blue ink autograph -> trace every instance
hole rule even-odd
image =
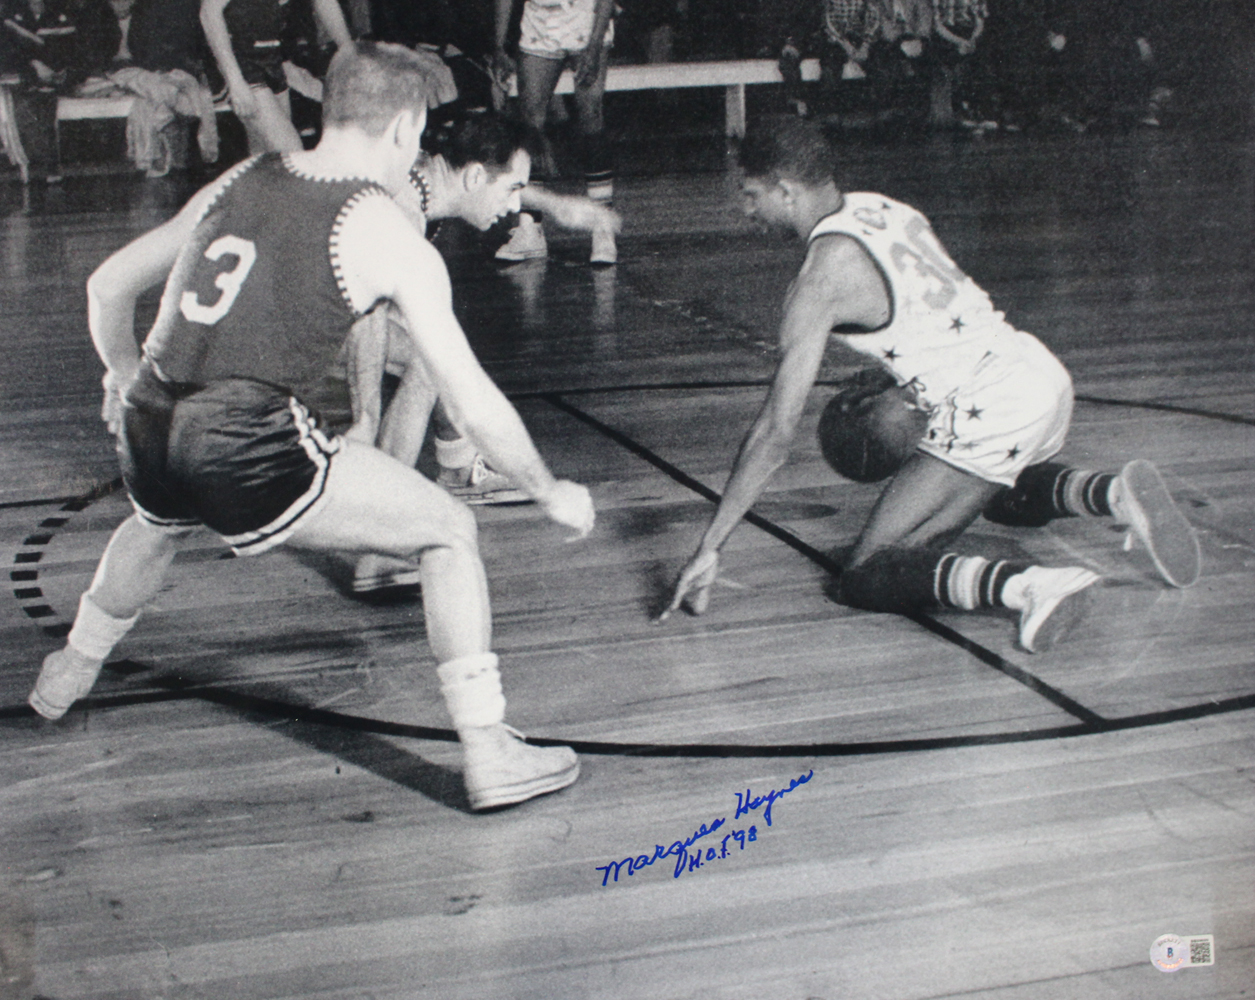
[[[735,840],[742,852],[747,842],[758,841],[757,827],[752,825],[747,830],[734,830],[724,836],[718,847],[698,845],[693,853],[689,853],[697,841],[714,833],[726,824],[726,816],[703,824],[687,839],[674,841],[668,848],[656,844],[653,855],[642,854],[595,868],[603,873],[602,887],[608,885],[613,872],[613,881],[618,882],[620,871],[625,868],[628,876],[665,858],[673,856],[677,859],[672,878],[678,878],[686,871],[691,872],[702,867],[704,862],[729,857],[728,840]],[[786,788],[772,790],[763,796],[754,796],[748,787],[744,793],[736,792],[737,804],[734,820],[765,807],[763,818],[768,826],[772,826],[772,807],[781,798],[812,779],[813,770],[792,780]]]

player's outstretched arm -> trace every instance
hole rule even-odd
[[[617,212],[586,196],[560,194],[535,185],[528,185],[520,190],[521,207],[542,212],[559,225],[567,229],[589,231],[607,231],[619,233],[623,221]]]
[[[667,606],[659,617],[660,622],[684,605],[696,615],[705,612],[718,566],[718,552],[747,511],[760,496],[772,474],[787,460],[796,428],[818,372],[832,328],[849,322],[874,327],[888,313],[882,278],[864,252],[851,239],[826,238],[815,241],[786,299],[780,334],[782,355],[766,400],[740,448],[719,506],[698,548],[682,572]]]
[[[452,423],[475,443],[495,468],[511,478],[521,489],[536,500],[552,520],[575,529],[580,538],[593,528],[593,507],[587,490],[577,484],[555,480],[538,453],[517,412],[479,365],[453,312],[448,272],[438,252],[415,231],[395,204],[381,197],[365,200],[357,206],[341,228],[340,262],[351,299],[363,309],[386,297],[401,310],[404,333],[409,336],[415,362],[424,366]]]

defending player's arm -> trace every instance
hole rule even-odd
[[[815,241],[786,299],[780,337],[783,354],[764,405],[741,446],[717,510],[697,550],[683,570],[670,603],[659,619],[663,620],[684,603],[697,615],[705,611],[718,569],[718,551],[751,506],[756,502],[772,474],[787,460],[798,423],[818,373],[832,328],[849,323],[874,329],[888,318],[888,299],[881,276],[870,258],[854,241],[844,237],[825,237]]]
[[[618,213],[603,204],[585,196],[560,194],[536,185],[528,185],[520,190],[521,207],[544,213],[561,227],[574,230],[619,232],[622,222]]]
[[[190,237],[205,208],[223,187],[225,180],[219,179],[197,193],[175,217],[133,241],[114,253],[94,271],[87,282],[88,322],[93,343],[107,371],[104,378],[105,396],[101,415],[111,431],[117,431],[121,398],[139,373],[140,354],[135,331],[135,308],[139,295],[166,279],[180,252]]]
[[[575,484],[556,480],[546,467],[516,411],[478,363],[453,312],[451,287],[445,265],[437,250],[419,235],[392,201],[376,197],[359,206],[341,229],[340,258],[352,295],[371,301],[386,297],[398,306],[405,324],[391,329],[409,338],[416,362],[423,364],[452,423],[475,443],[492,464],[542,505],[549,517],[584,534],[592,527],[593,511],[586,489]]]

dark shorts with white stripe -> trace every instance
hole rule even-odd
[[[317,417],[284,389],[247,379],[228,379],[201,386],[163,381],[146,365],[127,394],[123,432],[119,435],[118,450],[127,489],[138,516],[152,525],[178,531],[203,524],[220,534],[238,555],[258,554],[284,541],[323,501],[330,460],[339,448],[339,439],[329,438],[319,429]]]

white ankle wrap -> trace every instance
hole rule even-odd
[[[442,468],[459,469],[469,466],[474,462],[477,450],[474,444],[467,437],[461,436],[451,440],[435,439],[435,445],[437,461]]]
[[[74,624],[67,637],[67,643],[84,656],[94,660],[103,661],[137,621],[139,613],[128,619],[117,618],[101,610],[86,591],[80,598],[79,607]]]
[[[505,705],[498,669],[498,657],[495,653],[487,652],[458,658],[439,665],[437,671],[447,708],[456,729],[490,726],[503,721]]]

